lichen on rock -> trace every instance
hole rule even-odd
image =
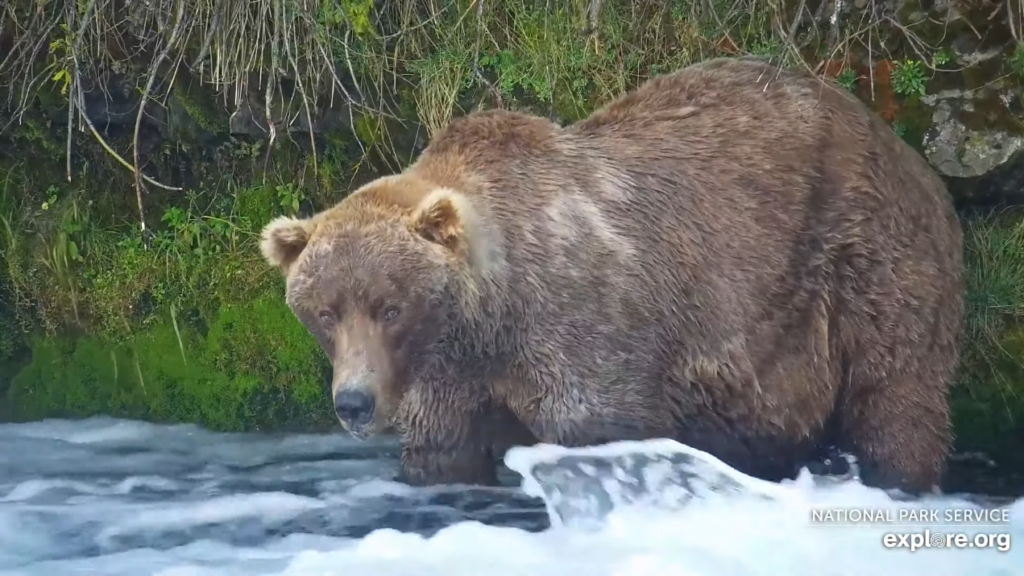
[[[921,98],[925,103],[934,106],[931,129],[926,133],[923,148],[930,163],[943,175],[958,178],[969,178],[983,175],[1005,163],[1024,147],[1024,135],[1011,129],[1019,127],[1009,106],[1014,98],[1020,98],[1006,90],[993,87],[972,92],[949,90]],[[996,121],[968,126],[964,117],[973,114],[978,117],[981,107],[989,107],[984,116],[992,117]]]

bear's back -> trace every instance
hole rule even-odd
[[[652,80],[574,125],[562,128],[543,118],[501,110],[472,114],[455,121],[431,142],[414,169],[432,181],[463,190],[501,234],[505,274],[499,283],[507,310],[527,310],[540,340],[553,331],[585,337],[612,330],[624,340],[672,338],[715,339],[746,332],[750,324],[787,310],[798,315],[829,289],[828,270],[840,250],[859,250],[857,242],[875,243],[869,250],[883,253],[917,235],[940,238],[952,248],[958,236],[953,211],[943,204],[943,185],[926,163],[851,95],[802,73],[784,70],[755,59],[715,59]],[[883,222],[901,217],[900,229],[884,225],[900,238],[883,238],[863,227],[867,221]]]

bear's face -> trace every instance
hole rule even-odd
[[[460,212],[461,197],[448,191],[425,195],[413,206],[382,204],[381,195],[365,188],[337,206],[309,219],[277,218],[264,228],[261,249],[268,262],[281,268],[287,279],[287,303],[331,360],[333,368],[332,395],[339,421],[356,437],[366,437],[389,429],[408,389],[415,384],[417,375],[436,355],[434,351],[456,304],[451,283],[466,263],[464,213]]]

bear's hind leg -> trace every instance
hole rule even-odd
[[[841,379],[840,397],[836,407],[839,427],[838,448],[855,454],[864,484],[916,493],[935,491],[941,482],[952,440],[948,400],[950,386],[958,361],[963,315],[960,236],[953,213],[927,214],[929,207],[906,204],[893,209],[875,211],[870,217],[841,220],[850,225],[839,235],[850,240],[836,259],[834,325]],[[880,195],[904,203],[904,190],[881,191]],[[852,191],[858,198],[872,198],[871,192]],[[907,215],[918,214],[916,221]]]
[[[867,358],[851,366],[846,388],[838,406],[840,422],[839,448],[855,455],[862,480],[865,485],[886,489],[897,488],[910,493],[922,493],[936,490],[940,482],[952,437],[945,386],[950,374],[949,362],[929,355],[934,363],[925,364],[925,358],[915,359],[912,344],[902,351],[901,370],[886,371],[882,368],[893,363]]]

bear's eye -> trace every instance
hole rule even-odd
[[[385,321],[391,321],[399,315],[399,309],[395,306],[389,306],[384,309],[382,316]]]
[[[334,319],[334,315],[328,310],[324,310],[319,313],[319,318],[325,325],[329,325],[333,323]]]

